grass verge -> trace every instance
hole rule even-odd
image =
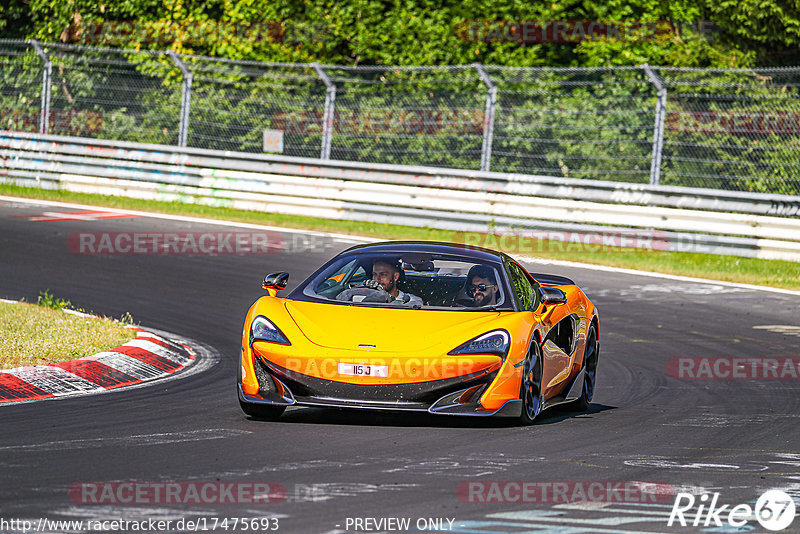
[[[525,256],[572,261],[671,274],[791,289],[800,289],[800,263],[792,262],[684,252],[672,252],[586,245],[546,240],[524,241],[516,240],[511,242],[487,234],[470,234],[467,242],[507,252],[513,256]],[[0,194],[11,196],[81,203],[109,207],[250,223],[372,237],[380,239],[402,239],[464,242],[464,234],[451,231],[376,223],[332,220],[318,218],[239,210],[228,208],[176,202],[164,202],[39,189],[0,184]]]
[[[8,369],[23,366],[50,364],[77,359],[112,349],[125,343],[136,337],[132,329],[125,328],[123,324],[107,318],[82,317],[66,313],[56,306],[0,302],[0,369]]]

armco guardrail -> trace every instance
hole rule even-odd
[[[243,153],[0,131],[1,180],[6,183],[152,199],[185,201],[299,215],[433,227],[462,232],[512,233],[594,245],[639,247],[800,261],[800,197],[738,193],[718,191],[435,168],[383,165]]]

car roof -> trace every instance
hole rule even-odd
[[[506,254],[489,249],[461,243],[436,242],[431,241],[387,241],[353,246],[342,253],[343,254],[351,252],[385,254],[412,252],[459,255],[475,259],[502,263],[504,258],[509,258]]]

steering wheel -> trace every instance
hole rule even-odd
[[[350,302],[364,302],[387,303],[393,300],[392,296],[387,292],[382,289],[372,289],[365,287],[357,287],[355,288],[347,289],[341,292],[336,296],[336,300]],[[355,297],[364,297],[360,299],[355,300]]]
[[[452,301],[454,306],[469,307],[475,307],[475,302],[473,297],[468,294],[465,288],[461,288],[455,296],[454,296]]]
[[[454,304],[458,306],[465,307],[474,307],[476,306],[474,298],[460,296],[454,299]]]

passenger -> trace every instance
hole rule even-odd
[[[483,265],[474,265],[469,272],[465,288],[467,294],[472,300],[471,305],[477,307],[484,306],[497,305],[497,299],[498,289],[493,268]]]

